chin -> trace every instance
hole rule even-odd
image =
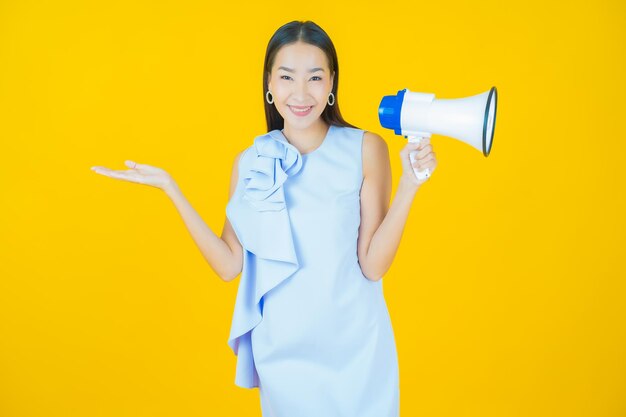
[[[289,119],[290,123],[292,125],[302,129],[312,126],[319,121],[319,116],[311,115],[305,120],[294,118]]]

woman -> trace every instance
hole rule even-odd
[[[126,161],[131,170],[115,171],[95,166],[97,172],[115,178],[151,185],[164,190],[174,203],[201,252],[215,272],[226,282],[241,276],[228,343],[237,356],[236,385],[248,388],[259,387],[263,415],[280,417],[333,416],[399,416],[399,372],[393,331],[382,290],[382,278],[395,256],[414,196],[424,180],[416,179],[408,153],[418,150],[413,166],[433,172],[437,163],[428,138],[417,144],[407,143],[400,153],[403,172],[391,207],[391,172],[387,144],[379,135],[356,128],[344,121],[340,113],[337,94],[339,76],[336,52],[328,35],[312,21],[294,21],[281,26],[269,41],[264,64],[263,89],[268,133],[255,138],[253,144],[234,157],[227,214],[221,238],[208,228],[180,191],[172,177],[157,167]]]

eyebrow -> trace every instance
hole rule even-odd
[[[281,65],[278,69],[278,70],[282,69],[289,72],[295,72],[295,70],[293,69],[282,66]],[[324,69],[322,68],[317,67],[309,70],[310,73],[318,71],[324,71]]]

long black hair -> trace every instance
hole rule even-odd
[[[266,90],[268,83],[268,75],[272,67],[276,54],[282,46],[300,41],[316,46],[323,50],[327,57],[331,74],[335,71],[332,91],[336,99],[332,106],[326,105],[321,117],[327,124],[332,125],[358,128],[345,121],[340,113],[338,92],[339,69],[336,51],[331,39],[323,29],[312,21],[299,21],[295,20],[280,27],[272,36],[267,46],[263,72],[263,98],[268,132],[277,129],[282,129],[284,125],[284,120],[273,104],[269,104],[266,100]]]

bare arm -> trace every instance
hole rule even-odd
[[[371,281],[378,281],[389,269],[397,252],[403,232],[414,197],[421,184],[416,180],[409,163],[408,152],[416,149],[415,145],[407,144],[400,154],[403,161],[404,174],[401,178],[392,203],[389,208],[389,200],[391,195],[392,181],[389,153],[387,144],[379,135],[369,132],[365,132],[363,142],[363,173],[364,177],[361,193],[361,222],[359,230],[358,251],[359,262],[364,275]],[[427,156],[416,162],[432,161],[429,166],[434,170],[434,154],[427,154],[432,149],[429,145],[421,154]]]
[[[232,281],[241,273],[243,264],[243,250],[227,217],[220,237],[217,236],[206,224],[184,196],[174,181],[173,181],[163,188],[174,204],[182,218],[189,232],[200,251],[211,267],[222,280],[226,282]],[[241,152],[234,159],[229,192],[229,200],[234,192],[238,179],[238,165]]]

